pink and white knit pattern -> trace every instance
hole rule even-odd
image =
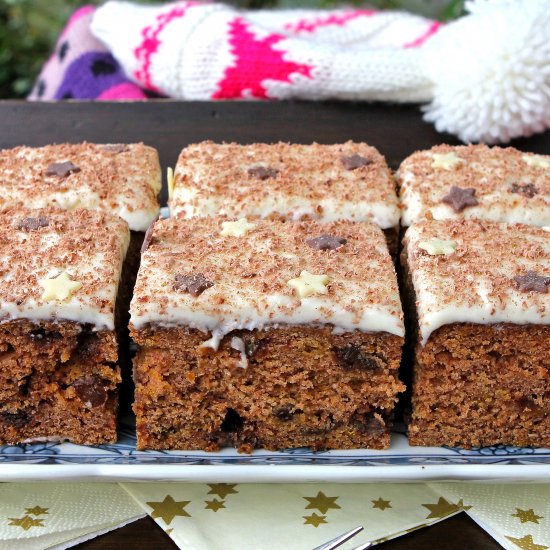
[[[243,12],[222,4],[184,1],[157,7],[144,7],[121,2],[109,2],[96,13],[91,29],[110,49],[132,79],[145,88],[177,98],[192,99],[270,99],[296,97],[319,99],[326,98],[368,99],[382,95],[388,100],[417,100],[429,98],[427,80],[416,75],[409,50],[420,47],[437,32],[440,24],[417,16],[396,12],[380,12],[364,9],[251,11]],[[399,52],[404,61],[395,68],[395,52]],[[385,69],[387,56],[392,56],[392,70]],[[118,32],[113,33],[114,21]],[[373,60],[378,70],[373,71]]]
[[[470,0],[466,2],[467,15],[446,25],[407,13],[361,9],[317,10],[241,11],[219,3],[185,1],[157,6],[145,6],[116,1],[108,2],[97,10],[92,22],[92,31],[109,49],[131,79],[145,88],[174,98],[202,100],[299,98],[313,100],[323,99],[431,102],[425,108],[425,119],[433,122],[438,130],[456,134],[464,141],[504,142],[550,128],[550,0]]]

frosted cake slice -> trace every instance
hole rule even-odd
[[[340,448],[387,448],[389,444],[389,425],[398,392],[404,389],[397,376],[404,333],[401,305],[394,267],[381,228],[369,223],[263,220],[229,219],[221,217],[184,219],[176,217],[156,222],[144,252],[131,307],[131,333],[139,348],[134,363],[138,448],[143,449],[215,449],[232,445],[245,452],[257,447],[272,449],[306,446],[315,449]]]
[[[65,211],[49,208],[33,210],[14,208],[0,211],[0,390],[0,444],[15,444],[38,440],[69,440],[81,444],[98,444],[116,441],[117,387],[120,377],[118,365],[115,315],[118,289],[123,260],[129,243],[128,224],[118,216],[81,209],[72,210],[70,217]]]
[[[428,217],[436,220],[470,218],[509,223],[522,223],[539,226],[550,226],[550,156],[522,152],[513,148],[489,147],[485,145],[453,146],[440,144],[429,150],[416,152],[403,161],[396,175],[400,190],[400,198],[402,206],[402,225],[407,227]]]
[[[409,438],[412,445],[448,445],[468,448],[501,444],[524,446],[550,446],[550,233],[535,226],[468,220],[454,221],[427,221],[411,226],[405,236],[403,258],[408,275],[409,293],[415,296],[418,334],[415,357],[412,422],[409,428]]]
[[[233,143],[218,144],[208,141],[187,146],[181,153],[175,171],[170,207],[172,214],[186,217],[224,215],[231,217],[279,217],[292,220],[313,219],[323,223],[340,220],[374,223],[384,230],[391,250],[396,251],[400,216],[394,180],[384,158],[375,148],[363,143],[346,142],[342,144],[324,145],[315,143],[307,145],[285,143],[240,145]]]

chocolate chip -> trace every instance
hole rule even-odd
[[[77,345],[79,354],[83,357],[97,357],[100,352],[101,354],[101,342],[97,332],[90,330],[83,330],[77,337]]]
[[[362,433],[375,436],[381,436],[387,434],[387,429],[384,421],[380,418],[378,414],[372,413],[356,413],[353,416],[351,422],[356,428],[356,429]]]
[[[342,156],[341,159],[343,165],[345,169],[350,170],[354,170],[368,165],[373,163],[373,159],[366,158],[358,154],[354,154],[350,156]]]
[[[550,284],[550,277],[538,275],[535,271],[528,271],[525,275],[519,276],[515,276],[514,279],[517,287],[520,291],[527,292],[532,291],[540,293],[548,293],[548,287]]]
[[[293,405],[288,405],[273,409],[273,415],[279,420],[283,422],[287,422],[293,419],[294,415],[304,412],[300,409],[296,409]]]
[[[128,152],[130,149],[128,145],[124,144],[106,144],[101,147],[103,151],[110,152],[117,154],[125,152]]]
[[[16,226],[18,230],[30,231],[34,231],[49,225],[49,219],[46,217],[41,216],[37,217],[28,217],[20,219]]]
[[[347,239],[341,237],[333,236],[326,234],[324,234],[319,237],[306,240],[307,245],[314,249],[323,251],[330,250],[334,250],[347,243]]]
[[[154,220],[149,226],[145,234],[140,251],[141,255],[142,254],[147,250],[151,243],[152,242],[154,227],[157,220]]]
[[[214,285],[214,283],[206,278],[201,272],[195,275],[187,275],[177,274],[175,278],[174,290],[180,290],[188,293],[195,297],[199,296],[203,292]]]
[[[335,348],[334,351],[338,360],[343,368],[349,370],[360,370],[373,371],[382,370],[378,359],[363,352],[361,348],[354,344],[348,344],[342,348]]]
[[[263,181],[270,178],[275,178],[278,174],[278,170],[272,168],[268,168],[261,166],[257,167],[251,168],[248,171],[248,175],[259,179]]]
[[[75,165],[70,161],[55,163],[50,164],[47,168],[45,174],[47,176],[54,176],[64,178],[68,176],[72,173],[76,173],[81,171],[81,168]]]
[[[27,425],[29,421],[29,415],[25,410],[20,410],[16,412],[4,412],[0,413],[3,422],[16,428],[20,429]]]
[[[105,405],[108,399],[108,393],[102,381],[95,374],[90,376],[86,376],[75,381],[72,385],[78,398],[87,406],[85,407],[94,408],[101,407]]]
[[[244,342],[245,346],[245,352],[247,359],[251,362],[256,362],[256,355],[262,347],[263,348],[266,342],[266,338],[262,339],[258,338],[252,333],[244,333],[240,336]]]
[[[475,194],[476,190],[473,188],[461,188],[457,186],[452,186],[449,193],[440,200],[445,203],[450,205],[456,212],[460,212],[470,206],[474,206],[478,204]]]
[[[538,193],[538,189],[531,183],[522,184],[516,183],[512,183],[510,186],[510,192],[515,193],[521,194],[527,198],[532,198]]]

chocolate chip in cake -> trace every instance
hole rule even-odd
[[[449,193],[441,199],[441,201],[451,206],[455,212],[460,212],[468,207],[478,205],[478,201],[475,197],[476,190],[473,188],[462,188],[453,185],[451,188]]]
[[[539,192],[537,188],[532,183],[528,183],[522,184],[513,182],[510,186],[510,192],[513,193],[521,194],[527,198],[533,198]]]
[[[334,351],[339,362],[344,369],[373,371],[380,370],[379,360],[376,358],[363,352],[361,348],[354,344],[348,344],[342,348],[335,348]]]
[[[387,430],[384,421],[375,413],[360,413],[356,412],[353,416],[351,422],[357,429],[359,431],[366,434],[376,436],[382,436],[386,434]]]
[[[11,425],[15,428],[20,429],[27,425],[29,421],[29,415],[25,410],[20,410],[15,412],[8,412],[8,411],[0,413],[0,415],[4,423]]]
[[[346,244],[348,240],[345,238],[324,234],[319,237],[306,240],[307,245],[314,249],[323,251],[330,250],[334,250]]]
[[[81,171],[81,168],[77,166],[70,161],[55,163],[50,164],[47,168],[45,172],[45,176],[55,176],[60,178],[64,178],[68,177],[72,173],[76,173]]]
[[[366,166],[373,163],[373,159],[366,158],[358,154],[352,154],[354,155],[340,157],[342,162],[345,169],[350,170],[354,170],[358,168]]]
[[[533,271],[529,271],[524,275],[514,277],[514,280],[518,289],[521,291],[526,292],[532,291],[540,293],[548,293],[548,287],[550,284],[550,277],[546,276],[542,276]]]
[[[108,398],[108,394],[106,389],[100,378],[94,375],[86,376],[75,381],[72,385],[78,398],[89,408],[95,408],[104,406],[106,403]]]
[[[16,226],[18,230],[30,231],[34,231],[49,225],[49,219],[46,217],[41,216],[37,217],[28,217],[20,219]]]
[[[143,242],[140,251],[141,255],[142,254],[148,249],[152,241],[154,228],[155,224],[157,220],[154,220],[149,226],[146,231]]]
[[[124,144],[107,144],[102,146],[102,150],[109,152],[111,152],[117,154],[125,152],[128,152],[130,149],[128,145]]]
[[[273,409],[273,415],[279,420],[283,422],[287,422],[293,419],[294,415],[303,413],[302,409],[297,409],[292,405],[287,405],[279,407]]]
[[[206,278],[201,272],[195,275],[187,275],[177,274],[175,278],[174,290],[179,290],[183,292],[187,292],[195,297],[199,296],[203,292],[214,285],[214,283]]]
[[[266,339],[262,339],[257,337],[252,333],[246,333],[246,332],[240,335],[244,343],[246,356],[250,362],[256,362],[256,355],[259,351],[266,343]]]
[[[77,337],[77,343],[78,353],[83,357],[97,357],[101,350],[101,341],[99,336],[97,332],[90,329],[84,329]]]
[[[270,178],[275,178],[278,174],[278,170],[267,167],[260,166],[248,169],[248,175],[259,179],[263,181]]]

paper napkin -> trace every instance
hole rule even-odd
[[[174,541],[179,547],[188,550],[212,550],[238,548],[301,550],[317,546],[357,526],[364,526],[364,531],[353,540],[356,545],[368,541],[381,542],[442,520],[461,511],[461,503],[456,504],[442,497],[426,484],[277,484],[196,484],[156,483],[152,484],[122,484],[122,486]]]
[[[122,526],[145,516],[145,512],[115,483],[2,483],[0,487],[0,550],[38,550],[54,548],[61,550]]]
[[[461,498],[470,505],[465,512],[507,550],[548,550],[550,546],[550,484],[527,485],[507,484],[480,484],[438,483],[429,485],[436,491],[447,499]]]

